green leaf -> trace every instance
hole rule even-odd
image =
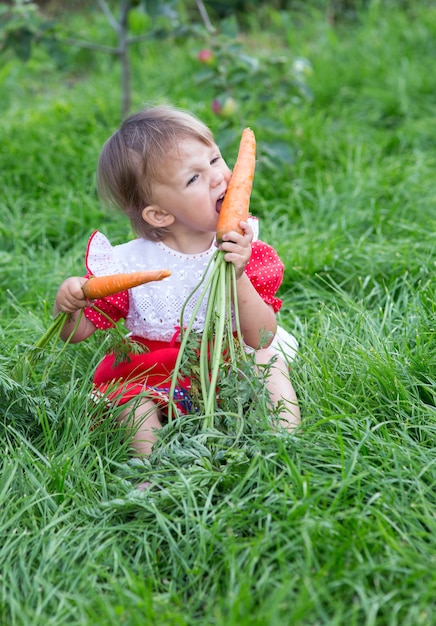
[[[293,164],[295,160],[295,156],[293,151],[287,142],[275,141],[270,142],[265,142],[261,144],[261,149],[264,154],[268,156],[271,160],[276,161],[287,164]]]
[[[235,38],[239,32],[239,28],[237,19],[235,15],[226,18],[221,21],[221,27],[222,33],[230,37]]]
[[[26,62],[30,59],[32,48],[32,42],[34,38],[34,34],[29,30],[25,27],[23,28],[9,33],[6,40],[6,47],[10,47],[15,53],[19,59]]]

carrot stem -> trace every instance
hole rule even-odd
[[[226,309],[226,283],[225,279],[226,271],[226,266],[221,263],[218,269],[216,284],[216,295],[213,301],[210,297],[208,304],[211,302],[215,305],[213,308],[215,312],[214,324],[213,326],[214,332],[213,337],[210,342],[211,358],[210,381],[205,409],[206,419],[206,423],[208,427],[213,427],[213,416],[212,414],[216,404],[217,383],[220,366],[222,361],[225,325],[226,317],[225,313]]]
[[[40,355],[54,339],[58,340],[63,329],[68,319],[69,314],[64,312],[59,312],[54,319],[52,323],[36,343],[32,346],[31,351],[28,357],[30,364],[33,366],[37,359]],[[81,311],[74,327],[68,338],[66,339],[65,344],[68,344],[77,329],[81,319],[82,311]]]
[[[217,250],[211,258],[200,282],[188,297],[182,308],[181,317],[181,343],[175,366],[172,374],[171,383],[169,394],[168,420],[171,421],[177,412],[173,400],[175,390],[180,372],[180,369],[185,350],[190,337],[195,320],[198,312],[215,276],[216,265],[216,261],[219,261],[219,251]],[[203,287],[186,328],[184,326],[184,314],[188,303],[194,294],[199,290],[202,285]],[[209,271],[212,266],[212,271]]]
[[[200,383],[204,407],[207,406],[210,387],[210,362],[213,350],[213,312],[211,307],[207,306],[206,311],[204,327],[200,345]],[[213,278],[210,287],[208,297],[208,303],[215,302],[218,283],[215,278],[215,272],[218,272],[222,264],[221,259],[221,255],[216,256]]]
[[[54,319],[52,323],[38,341],[36,342],[34,347],[37,349],[44,349],[56,334],[60,334],[68,318],[68,314],[63,312],[59,312]]]

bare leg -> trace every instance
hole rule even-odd
[[[280,405],[280,423],[284,428],[290,432],[294,431],[300,423],[300,411],[297,397],[289,377],[288,367],[284,359],[267,349],[261,349],[256,351],[256,363],[262,365],[269,364],[275,355],[275,359],[272,364],[267,382],[267,387],[274,406]]]
[[[156,440],[155,430],[161,428],[161,423],[159,417],[159,412],[157,406],[152,400],[146,399],[138,405],[134,411],[130,409],[126,409],[121,412],[119,419],[122,423],[127,425],[132,431],[132,439],[131,444],[136,456],[150,456],[153,444]]]

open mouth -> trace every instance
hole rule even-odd
[[[216,209],[217,213],[220,213],[221,209],[221,208],[225,194],[223,193],[218,199],[216,203]]]

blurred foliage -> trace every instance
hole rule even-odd
[[[293,57],[288,50],[284,49],[282,54],[272,54],[267,47],[249,51],[240,33],[236,18],[232,16],[224,19],[219,24],[219,29],[206,33],[203,39],[204,47],[197,54],[199,69],[194,76],[195,82],[201,90],[207,85],[212,91],[212,110],[221,120],[219,136],[220,145],[225,149],[234,139],[233,127],[240,128],[247,124],[247,119],[256,114],[262,104],[263,114],[260,118],[257,113],[257,128],[264,137],[259,146],[264,165],[291,164],[294,160],[294,155],[288,141],[281,141],[288,134],[285,125],[278,120],[275,111],[285,106],[290,102],[297,107],[311,100],[312,94],[307,80],[312,73],[312,67],[308,59]],[[253,84],[262,85],[262,91],[253,90]]]
[[[251,50],[247,48],[237,15],[231,15],[222,19],[215,18],[210,22],[205,4],[191,2],[146,0],[127,0],[117,3],[109,3],[105,0],[95,0],[89,13],[89,27],[83,34],[73,19],[66,20],[67,13],[63,10],[53,19],[46,17],[35,1],[17,0],[2,8],[3,24],[0,28],[0,51],[11,51],[23,61],[28,61],[37,50],[44,48],[48,60],[59,68],[67,66],[67,49],[81,50],[83,56],[88,49],[94,55],[84,58],[86,64],[95,64],[95,52],[115,58],[120,65],[121,95],[121,116],[125,117],[130,112],[132,87],[131,83],[132,63],[128,50],[133,44],[170,39],[174,42],[191,40],[204,47],[198,53],[193,79],[198,90],[210,97],[212,110],[220,118],[219,139],[224,150],[236,143],[240,127],[247,124],[247,119],[258,111],[259,92],[252,90],[253,82],[264,85],[261,96],[264,112],[259,124],[263,135],[259,146],[265,165],[275,166],[276,162],[290,164],[295,160],[289,141],[283,140],[288,131],[275,117],[276,106],[283,107],[290,101],[297,107],[312,97],[307,80],[313,70],[308,59],[294,58],[287,49],[281,54],[271,54],[268,49]],[[201,59],[202,52],[206,52],[210,58]]]
[[[38,41],[47,46],[51,46],[54,39],[54,28],[55,24],[52,20],[46,19],[39,10],[36,3],[23,0],[15,0],[13,4],[4,4],[0,6],[0,53],[11,50],[23,61],[28,61],[32,53],[32,44]]]
[[[176,0],[161,2],[157,0],[124,0],[119,3],[111,3],[104,0],[96,0],[94,7],[103,12],[112,35],[106,36],[103,42],[92,40],[80,40],[77,33],[71,30],[66,19],[68,15],[64,10],[58,13],[55,20],[45,16],[36,2],[29,0],[14,0],[13,2],[0,8],[0,53],[11,49],[23,61],[29,61],[35,44],[43,45],[51,57],[57,60],[62,59],[62,46],[73,46],[107,53],[117,58],[121,66],[122,101],[121,108],[123,118],[128,114],[131,103],[131,64],[129,54],[130,46],[146,39],[160,39],[170,36],[184,36],[184,28],[180,2]],[[111,39],[115,39],[113,45],[108,45]]]

